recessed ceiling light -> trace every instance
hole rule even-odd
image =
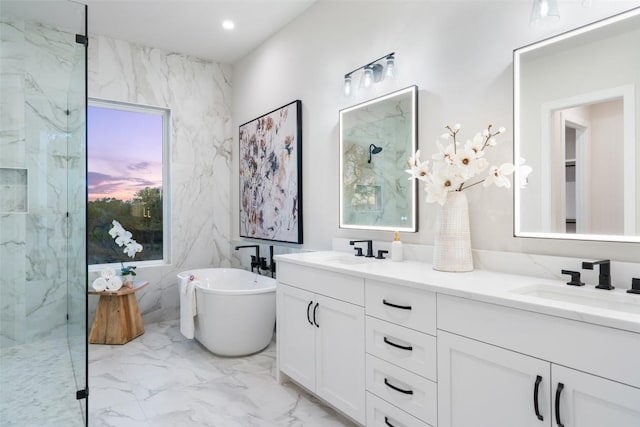
[[[231,30],[235,28],[235,24],[233,21],[229,20],[224,20],[222,23],[222,27],[227,30]]]

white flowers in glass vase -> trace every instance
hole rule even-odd
[[[142,252],[143,246],[135,241],[132,237],[132,233],[124,229],[124,227],[117,221],[113,219],[112,224],[113,227],[109,230],[110,237],[114,238],[116,244],[120,247],[124,247],[123,252],[127,254],[130,258],[134,258],[136,253]],[[123,277],[128,275],[135,276],[135,266],[124,266],[122,263],[121,274]]]
[[[429,160],[421,161],[419,149],[409,160],[410,169],[405,171],[411,175],[410,179],[417,179],[423,182],[429,203],[436,202],[443,206],[449,192],[460,191],[482,183],[485,188],[493,184],[499,187],[510,188],[511,183],[507,176],[513,173],[515,169],[514,165],[510,163],[504,163],[498,166],[490,166],[485,156],[486,149],[497,145],[497,136],[505,132],[505,128],[501,127],[496,131],[492,130],[492,125],[474,136],[473,140],[469,140],[463,145],[458,139],[458,134],[461,129],[461,125],[457,123],[454,127],[446,126],[447,132],[441,135],[441,139],[445,141],[452,141],[445,147],[440,141],[436,141],[440,152],[433,155],[431,165]],[[485,178],[476,180],[470,184],[467,182],[488,169],[488,173]],[[526,176],[521,178],[526,180]]]

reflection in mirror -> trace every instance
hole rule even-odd
[[[408,180],[405,171],[407,167],[407,160],[417,148],[417,86],[407,88],[340,111],[340,228],[351,228],[416,232],[417,226],[416,180]]]
[[[515,235],[523,237],[547,237],[573,239],[640,242],[640,187],[636,173],[640,160],[638,116],[640,112],[636,106],[640,95],[640,8],[638,8],[514,51],[514,155],[516,159],[524,158],[534,171],[528,178],[526,189],[515,188]]]

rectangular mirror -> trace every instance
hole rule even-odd
[[[514,51],[514,155],[516,167],[516,182],[521,182],[520,175],[524,175],[518,166],[521,158],[533,169],[524,188],[515,188],[514,232],[516,236],[611,241],[640,242],[640,200],[637,170],[640,163],[638,108],[640,77],[640,7]]]
[[[417,231],[416,181],[406,173],[408,159],[417,149],[417,86],[412,86],[340,111],[340,228],[349,228],[413,232]]]

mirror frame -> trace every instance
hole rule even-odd
[[[343,179],[344,173],[343,166],[343,115],[347,113],[388,99],[409,93],[411,94],[412,115],[410,124],[411,128],[411,152],[407,154],[407,160],[416,152],[418,144],[418,88],[415,84],[406,88],[395,91],[343,109],[339,111],[339,201],[339,228],[388,231],[414,232],[418,232],[418,214],[417,191],[418,189],[417,180],[412,179],[410,184],[412,220],[409,227],[344,224],[344,219],[343,204]],[[406,179],[409,181],[408,174]]]
[[[520,86],[520,76],[521,72],[520,55],[530,52],[536,49],[569,39],[609,25],[635,17],[640,15],[640,7],[638,7],[577,28],[543,40],[513,50],[513,73],[514,149],[513,148],[515,169],[514,176],[514,182],[520,182],[520,175],[519,160],[521,156],[521,146],[520,119],[521,111]],[[571,233],[525,231],[521,230],[521,213],[520,208],[522,196],[520,187],[514,184],[514,236],[526,238],[546,238],[566,240],[575,240],[636,243],[640,243],[640,234],[632,235],[589,234]],[[629,96],[624,96],[625,108],[625,139],[631,138],[632,143],[636,138],[635,123],[629,123],[629,114],[636,111],[635,105],[629,102]],[[626,144],[625,151],[625,167],[635,172],[635,147],[640,141],[635,141],[630,148]],[[624,189],[625,205],[631,203],[635,206],[637,196]],[[640,214],[636,211],[636,216]],[[637,234],[640,230],[635,230]]]

